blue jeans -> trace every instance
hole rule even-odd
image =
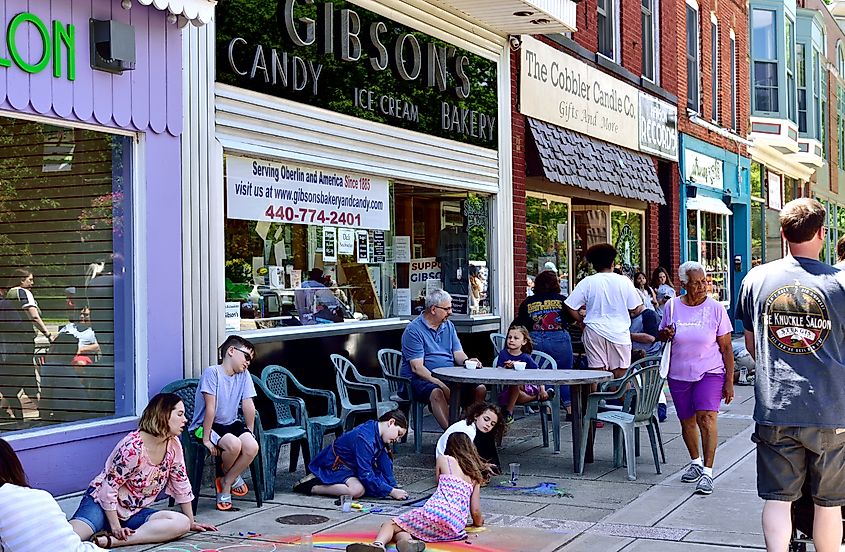
[[[110,529],[109,523],[104,510],[93,498],[91,495],[94,489],[90,486],[85,493],[79,506],[71,519],[84,522],[91,527],[92,531],[95,533]],[[148,521],[149,517],[159,511],[151,508],[143,508],[126,520],[121,520],[121,526],[136,530]]]
[[[573,354],[570,336],[566,330],[559,331],[531,331],[530,334],[534,345],[534,349],[546,353],[556,360],[558,369],[565,370],[571,370],[573,365]],[[561,404],[567,406],[571,406],[571,393],[568,385],[559,385],[559,392],[561,399]]]

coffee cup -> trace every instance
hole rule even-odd
[[[478,368],[478,364],[476,361],[470,360],[466,360],[465,363],[465,368],[468,369],[476,369]]]
[[[515,361],[514,360],[513,365],[514,370],[521,371],[526,369],[526,362],[522,361]]]

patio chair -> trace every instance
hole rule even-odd
[[[389,391],[389,384],[379,385],[361,380],[382,380],[382,378],[366,378],[360,375],[354,365],[349,359],[337,354],[331,354],[330,358],[336,373],[336,380],[341,406],[341,418],[344,431],[351,429],[356,417],[362,414],[369,414],[376,418],[389,411],[398,408],[398,403],[384,398]],[[349,394],[349,390],[365,391],[368,397],[368,403],[352,403]]]
[[[424,409],[428,402],[418,401],[413,398],[413,393],[410,379],[400,375],[402,360],[402,354],[400,350],[386,348],[378,351],[378,360],[383,373],[393,387],[395,384],[395,391],[391,396],[392,401],[396,395],[401,400],[397,401],[405,413],[411,413],[411,421],[414,432],[414,447],[417,454],[422,452],[422,440]],[[399,392],[404,387],[404,393]]]
[[[283,367],[276,365],[269,365],[263,369],[261,376],[262,381],[269,391],[283,397],[290,396],[291,384],[302,398],[317,397],[326,401],[325,415],[312,416],[306,409],[307,428],[310,454],[312,458],[321,451],[325,434],[332,431],[337,438],[343,433],[341,419],[337,414],[337,399],[331,391],[306,387],[297,380],[290,371]],[[292,458],[292,462],[295,466],[296,459]]]
[[[504,347],[506,339],[506,335],[501,333],[491,333],[489,337],[494,349],[494,357],[497,357],[501,351]],[[495,362],[493,365],[495,366]]]
[[[636,480],[636,458],[634,440],[634,430],[638,427],[647,427],[649,434],[653,457],[657,473],[661,473],[653,421],[654,411],[665,379],[659,376],[659,365],[644,367],[615,381],[617,389],[611,392],[597,392],[589,395],[585,409],[582,435],[589,435],[591,424],[600,421],[614,425],[614,467],[620,467],[622,463],[623,449],[627,464],[628,479],[632,481]],[[602,401],[623,398],[627,393],[631,398],[629,410],[615,410],[599,412],[599,406]],[[581,461],[579,473],[583,474],[584,461],[587,445],[587,439],[582,439],[580,457]]]
[[[263,458],[264,476],[264,496],[269,500],[273,498],[275,493],[275,480],[280,450],[283,445],[287,444],[291,446],[289,471],[294,472],[298,463],[299,449],[303,451],[303,460],[306,472],[311,458],[307,429],[308,422],[304,402],[301,398],[296,397],[282,396],[270,391],[257,376],[252,375],[253,382],[260,399],[269,400],[275,413],[275,423],[267,420],[259,439],[260,450],[259,455]]]
[[[551,412],[551,416],[553,436],[555,441],[556,449],[559,449],[560,429],[560,420],[559,409],[553,408],[551,399],[544,401],[537,401],[524,405],[539,409],[539,412],[543,442],[543,447],[549,447],[547,409]],[[547,369],[556,370],[558,369],[556,360],[546,353],[539,351],[533,351],[530,356],[538,366],[538,369]]]
[[[186,469],[194,497],[192,504],[193,513],[196,513],[203,477],[206,458],[208,451],[202,443],[187,431],[187,425],[180,436],[185,460]],[[160,392],[165,393],[172,393],[180,397],[185,407],[185,416],[188,421],[192,420],[194,414],[196,391],[199,383],[199,379],[183,379],[168,384]],[[252,485],[258,508],[263,505],[263,466],[261,460],[261,454],[259,454],[250,466]],[[256,412],[256,437],[261,447],[260,430],[260,420]],[[173,505],[172,497],[168,504]]]
[[[635,373],[645,368],[653,366],[660,366],[661,359],[661,355],[652,355],[639,360],[631,364],[621,379],[630,374]],[[599,407],[599,411],[620,410],[629,411],[633,399],[631,389],[623,398],[621,405],[603,403]],[[662,463],[666,463],[666,459],[659,422],[656,415],[653,415],[652,425],[656,434],[659,450],[661,455]],[[613,391],[617,389],[619,379],[600,383],[598,387],[598,391]],[[638,458],[640,455],[640,437],[639,426],[635,430],[635,453]]]

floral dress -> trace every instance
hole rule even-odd
[[[466,524],[470,511],[470,498],[474,489],[474,485],[451,473],[451,463],[454,458],[446,457],[450,473],[441,475],[435,492],[422,507],[412,510],[393,519],[394,523],[417,539],[427,542],[436,542],[451,541],[466,538]]]
[[[105,510],[116,510],[119,518],[125,520],[154,502],[163,489],[179,504],[191,502],[194,497],[187,475],[181,443],[177,437],[168,440],[165,454],[161,463],[153,464],[149,458],[138,430],[130,433],[116,445],[107,461],[104,469],[90,484],[92,497]]]

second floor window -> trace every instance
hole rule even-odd
[[[796,43],[796,62],[797,84],[797,121],[799,133],[807,133],[807,100],[805,48],[805,44],[801,43]]]
[[[700,111],[699,41],[699,15],[698,10],[689,4],[686,4],[686,65],[687,87],[687,95],[688,107],[695,111]]]
[[[615,25],[615,8],[614,4],[615,0],[598,0],[597,15],[598,13],[598,52],[611,60],[616,60],[615,36],[616,32]]]
[[[657,0],[642,0],[641,9],[642,43],[642,76],[653,82],[657,82],[657,55],[658,51],[657,12]]]
[[[786,55],[785,59],[787,82],[787,106],[789,119],[795,122],[796,118],[795,86],[794,71],[794,60],[795,56],[794,47],[794,24],[790,19],[785,19],[785,51]]]
[[[720,120],[719,111],[719,37],[718,24],[715,20],[711,19],[711,109],[711,119],[718,124]]]
[[[775,12],[770,10],[754,9],[752,13],[752,48],[753,70],[753,90],[754,110],[765,112],[779,112],[778,91],[778,75]]]
[[[814,121],[814,131],[813,136],[818,139],[821,139],[822,124],[821,102],[820,96],[821,86],[821,57],[819,51],[813,48],[812,60],[813,76],[813,99]]]
[[[734,131],[738,131],[737,100],[737,58],[736,39],[733,30],[731,30],[730,43],[730,97],[731,107],[730,111],[731,123],[731,127]]]

